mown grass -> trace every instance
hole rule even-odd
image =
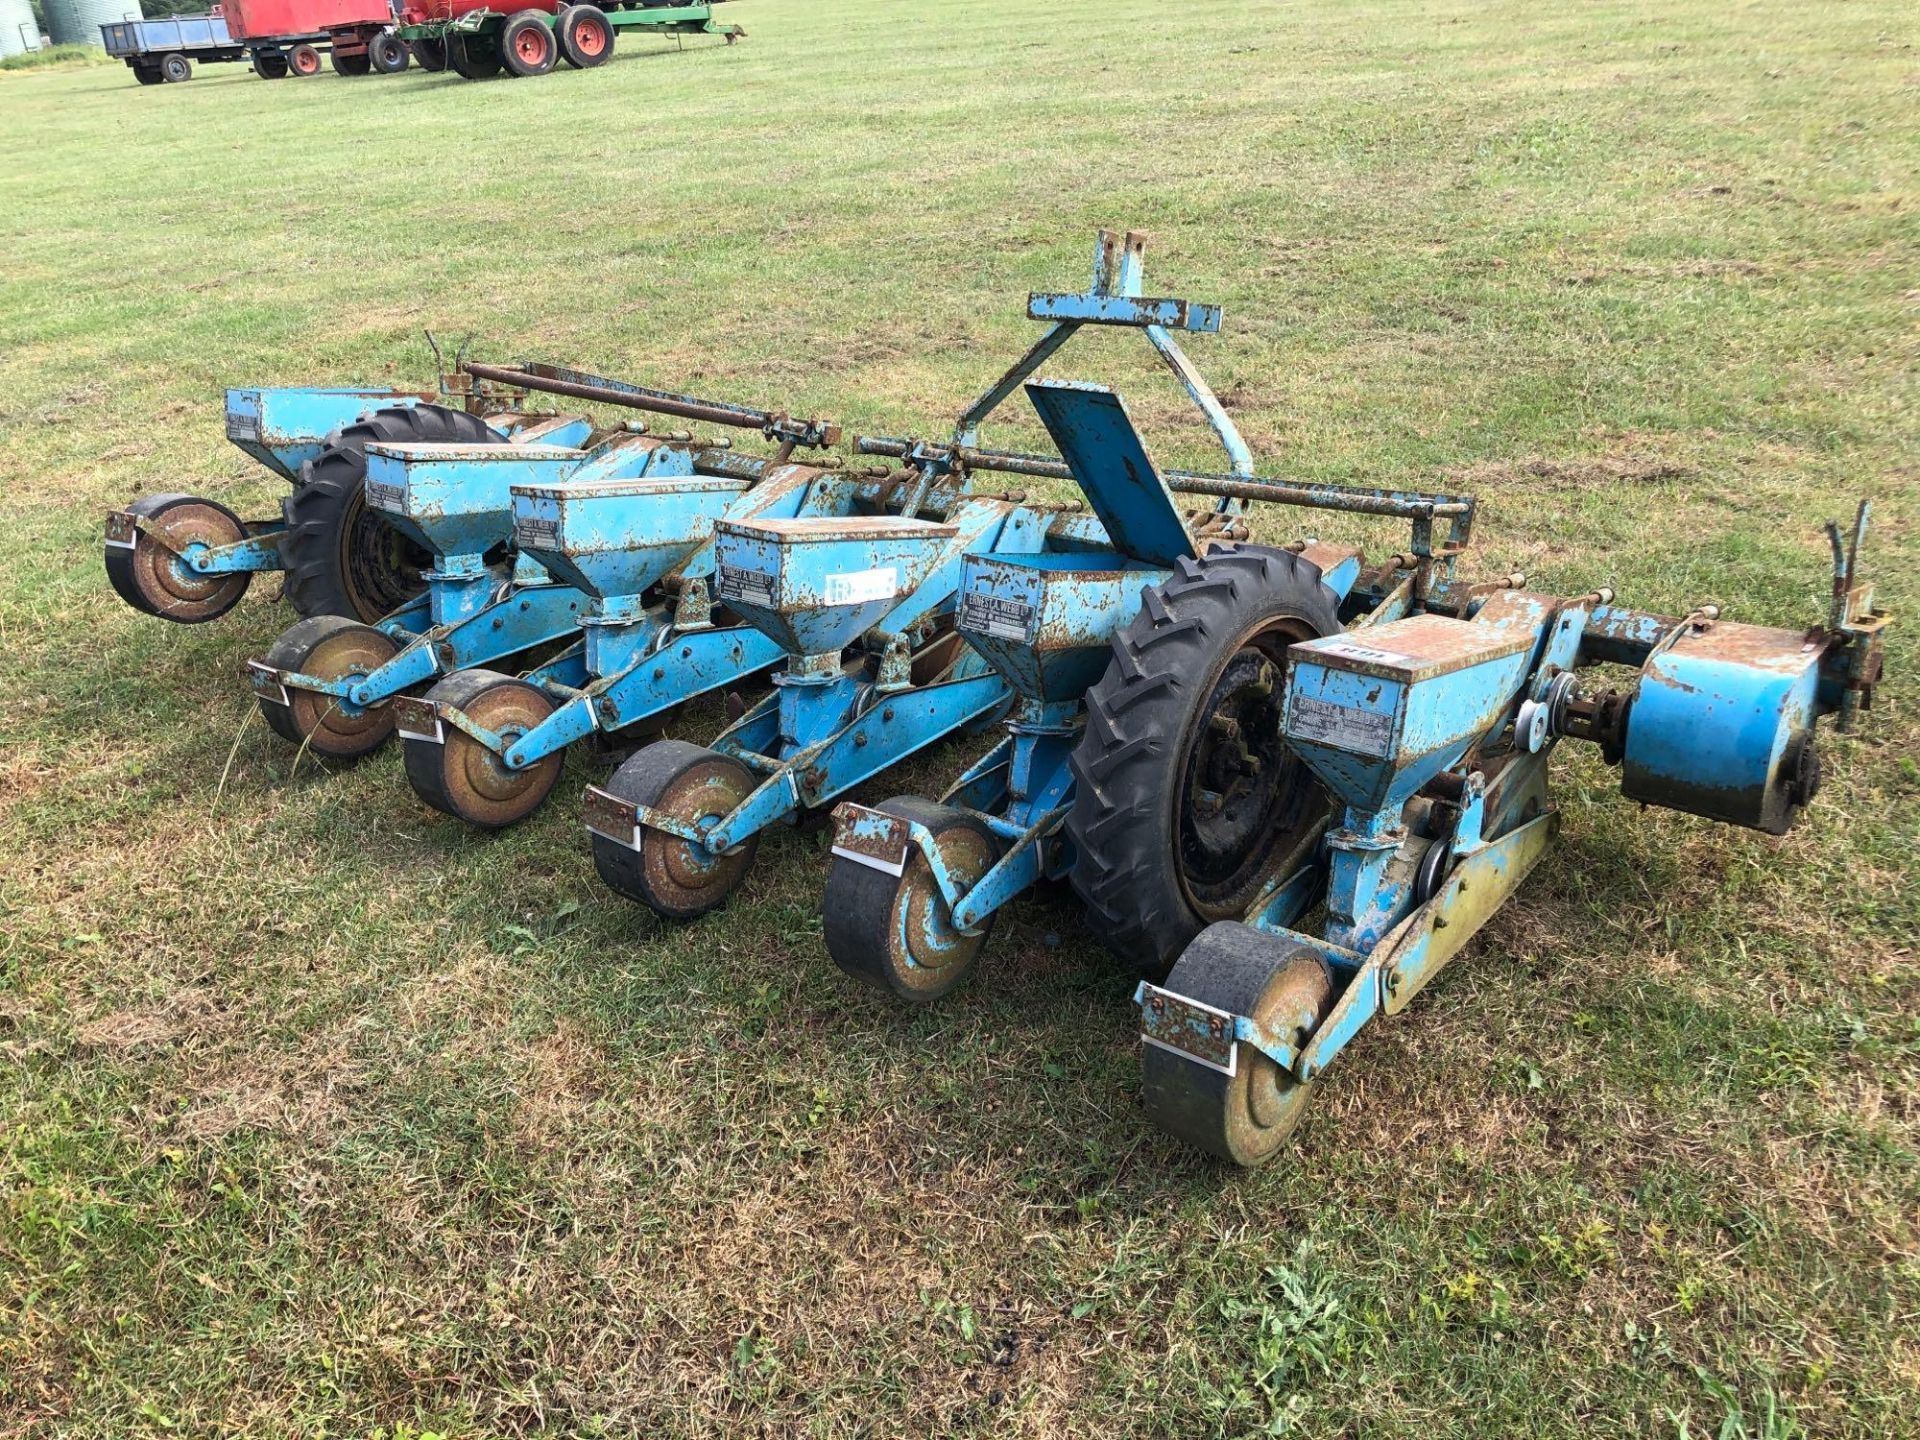
[[[62,44],[47,46],[0,59],[0,72],[15,72],[61,68],[67,69],[96,67],[117,62],[96,45]]]
[[[118,69],[21,76],[0,95],[0,510],[9,540],[0,586],[0,1056],[6,1087],[0,1254],[0,1434],[1106,1434],[1896,1436],[1920,1402],[1915,851],[1920,835],[1910,626],[1895,632],[1883,701],[1857,737],[1828,743],[1829,784],[1802,829],[1778,841],[1628,805],[1593,757],[1566,757],[1563,844],[1441,983],[1341,1060],[1288,1161],[1253,1177],[1220,1172],[1141,1125],[1130,990],[1060,895],[1015,907],[978,981],[933,1012],[906,1014],[843,981],[820,946],[820,838],[776,835],[736,905],[692,930],[660,927],[597,884],[568,798],[596,770],[574,759],[555,805],[511,836],[476,838],[421,809],[390,754],[336,774],[298,763],[253,719],[238,669],[289,621],[268,584],[217,626],[182,630],[132,615],[108,592],[98,562],[100,510],[149,489],[203,490],[264,514],[279,488],[222,442],[217,397],[226,383],[423,379],[425,325],[498,358],[528,353],[894,431],[937,429],[1029,335],[1021,293],[1080,282],[1098,224],[1150,230],[1149,287],[1224,303],[1227,331],[1191,347],[1272,469],[1313,477],[1471,482],[1485,500],[1475,569],[1788,625],[1819,617],[1825,570],[1818,521],[1876,497],[1868,562],[1890,609],[1915,611],[1915,56],[1909,8],[1876,3],[1110,5],[738,4],[744,45],[631,54],[596,72],[473,87],[448,77],[266,84],[231,66],[145,91]],[[1098,338],[1052,368],[1121,384],[1169,463],[1210,458],[1142,347]],[[897,788],[936,788],[969,748],[927,758]]]

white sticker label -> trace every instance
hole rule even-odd
[[[1320,742],[1355,753],[1384,757],[1390,752],[1393,726],[1391,715],[1324,701],[1296,693],[1289,706],[1288,733],[1298,739]]]
[[[881,567],[873,569],[829,575],[824,581],[824,601],[830,605],[852,605],[893,598],[899,591],[897,568]]]
[[[1398,665],[1406,664],[1410,657],[1398,652],[1359,644],[1344,640],[1315,647],[1315,654],[1333,655],[1365,662]]]

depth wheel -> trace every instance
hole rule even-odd
[[[617,893],[644,904],[666,919],[690,920],[722,906],[743,881],[756,856],[760,837],[756,833],[731,855],[715,856],[679,837],[642,827],[640,850],[629,849],[594,833],[591,841],[598,875]],[[693,826],[726,816],[756,789],[755,775],[734,758],[687,742],[670,740],[655,742],[617,768],[605,788],[622,799],[649,806]]]
[[[433,73],[444,72],[448,67],[448,49],[446,39],[439,37],[422,36],[410,42],[406,42],[414,58],[423,70]]]
[[[615,33],[605,13],[593,4],[570,5],[560,13],[555,29],[561,56],[569,65],[579,69],[593,68],[605,62],[614,50]]]
[[[1306,1110],[1313,1087],[1294,1078],[1265,1055],[1242,1042],[1238,1047],[1233,1077],[1156,1044],[1142,1045],[1143,1103],[1150,1118],[1163,1130],[1221,1159],[1249,1168],[1270,1161],[1294,1131]],[[1334,1002],[1333,978],[1323,958],[1305,949],[1287,945],[1243,923],[1225,922],[1211,926],[1190,945],[1167,977],[1166,988],[1187,998],[1258,1021],[1271,1034],[1301,1042],[1321,1023]]]
[[[401,73],[407,68],[410,57],[408,44],[390,33],[383,32],[370,39],[368,47],[368,58],[374,72],[385,75]]]
[[[285,593],[300,616],[343,615],[368,624],[383,618],[420,593],[425,586],[420,573],[431,564],[431,554],[399,534],[365,504],[365,447],[370,443],[448,442],[467,444],[505,443],[503,437],[475,415],[438,405],[422,404],[378,409],[330,435],[321,453],[301,466],[301,482],[281,504],[285,529],[280,550],[286,570]]]
[[[318,74],[321,67],[320,52],[311,43],[302,43],[294,46],[286,53],[290,74],[297,78],[305,78]]]
[[[1076,789],[1066,828],[1078,857],[1071,877],[1096,935],[1149,976],[1160,975],[1208,923],[1239,918],[1263,886],[1307,861],[1329,809],[1324,790],[1285,745],[1282,721],[1287,646],[1341,631],[1335,597],[1313,565],[1290,551],[1241,544],[1182,561],[1163,585],[1145,590],[1141,612],[1113,638],[1113,657],[1103,678],[1087,694],[1087,725],[1070,761]]]
[[[958,931],[923,852],[911,845],[900,876],[834,855],[823,899],[824,937],[830,955],[844,972],[913,1003],[930,1003],[952,990],[969,972],[990,938],[993,916],[977,936]],[[999,840],[983,822],[964,812],[914,797],[897,797],[876,808],[924,826],[933,834],[945,865],[970,886],[991,870],[1000,852]]]
[[[498,75],[502,65],[500,50],[492,38],[476,34],[455,33],[447,38],[448,67],[464,78],[479,81]]]
[[[263,662],[274,669],[296,671],[325,680],[364,678],[399,653],[397,643],[383,632],[344,617],[318,616],[295,623],[268,650]],[[391,709],[382,704],[351,715],[342,711],[334,696],[290,688],[286,705],[263,695],[258,698],[262,715],[273,730],[291,743],[304,745],[325,758],[345,760],[358,758],[380,747],[394,731]]]
[[[110,544],[104,548],[105,568],[115,591],[135,610],[183,624],[205,623],[224,614],[238,602],[249,586],[251,574],[199,575],[187,568],[176,554],[143,530],[135,530],[133,548]],[[211,500],[175,494],[144,496],[124,508],[140,516],[182,547],[197,541],[216,547],[246,539],[246,526],[233,512]]]
[[[558,52],[554,31],[547,22],[547,17],[540,11],[524,10],[512,16],[503,27],[499,44],[504,66],[510,74],[520,77],[543,76],[553,69]]]
[[[562,769],[563,757],[559,751],[524,769],[512,770],[490,749],[452,725],[443,725],[444,743],[403,739],[406,774],[415,793],[433,808],[485,830],[505,828],[532,814],[549,795]],[[490,670],[472,669],[444,678],[428,691],[425,698],[458,708],[477,724],[512,741],[534,729],[554,711],[553,703],[543,690],[528,682]]]

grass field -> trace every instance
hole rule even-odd
[[[1920,25],[1900,3],[1147,3],[740,0],[743,45],[625,53],[600,71],[474,85],[443,76],[263,83],[233,65],[146,90],[121,67],[0,75],[0,909],[0,1435],[1102,1435],[1893,1437],[1920,1429],[1920,864],[1920,728],[1911,699],[1920,543],[1914,400],[1920,296]],[[821,836],[776,835],[733,908],[693,929],[666,929],[597,883],[571,796],[598,771],[575,758],[552,805],[514,834],[478,839],[416,803],[391,752],[334,773],[293,759],[256,718],[239,672],[291,619],[267,582],[220,624],[182,629],[132,614],[108,591],[99,560],[102,509],[150,489],[198,490],[265,514],[282,489],[222,440],[225,384],[427,380],[423,326],[495,358],[539,357],[898,431],[934,432],[1030,335],[1024,292],[1081,284],[1099,224],[1149,230],[1149,289],[1224,303],[1226,331],[1191,346],[1271,470],[1319,478],[1471,483],[1485,501],[1475,571],[1787,625],[1824,613],[1823,519],[1876,497],[1869,565],[1897,628],[1881,703],[1857,737],[1827,743],[1828,784],[1800,830],[1780,841],[1632,806],[1590,755],[1562,763],[1563,843],[1448,976],[1341,1059],[1288,1159],[1254,1176],[1220,1171],[1142,1126],[1131,982],[1090,943],[1064,894],[1017,906],[976,981],[934,1011],[908,1014],[843,980],[820,943]],[[1209,461],[1206,439],[1133,339],[1088,341],[1050,368],[1123,386],[1166,462]],[[940,751],[906,778],[934,789],[973,749]]]

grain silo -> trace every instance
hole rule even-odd
[[[82,44],[102,47],[100,25],[128,19],[141,19],[142,13],[138,0],[44,0],[49,35],[55,44]]]
[[[40,28],[33,15],[29,0],[0,0],[0,59],[39,49],[41,42]]]

